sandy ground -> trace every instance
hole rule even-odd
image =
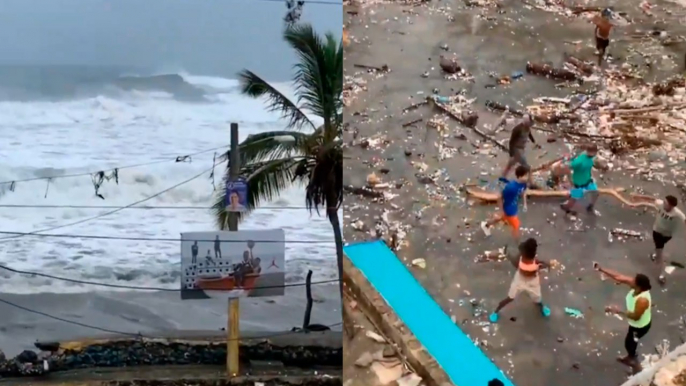
[[[0,294],[0,299],[51,315],[81,323],[118,331],[144,334],[173,330],[205,330],[216,331],[226,327],[228,302],[224,299],[180,300],[179,292],[97,292],[78,294],[40,294],[30,295]],[[0,303],[0,348],[10,357],[25,349],[35,349],[32,344],[37,340],[65,340],[102,335],[103,332],[63,322]],[[241,331],[258,331],[268,332],[289,330],[295,326],[302,327],[306,302],[304,287],[288,287],[284,296],[271,298],[241,298]],[[313,285],[312,290],[314,301],[311,323],[333,325],[341,322],[340,297],[336,283],[332,284]],[[340,325],[333,328],[340,332]]]
[[[407,237],[409,245],[400,249],[399,257],[407,262],[419,257],[426,258],[427,269],[409,267],[416,277],[471,337],[484,343],[485,352],[519,385],[536,386],[620,385],[628,371],[614,360],[622,351],[627,322],[603,315],[602,308],[608,304],[622,305],[626,290],[601,279],[591,269],[592,260],[629,274],[644,272],[655,278],[655,269],[648,257],[653,245],[649,240],[608,240],[609,230],[617,227],[649,232],[654,216],[624,208],[608,198],[598,201],[599,217],[581,215],[577,223],[561,218],[557,200],[530,202],[528,213],[521,214],[525,233],[539,239],[541,258],[558,260],[565,267],[544,275],[544,295],[553,312],[549,320],[543,320],[526,298],[520,299],[503,311],[501,323],[491,326],[486,316],[506,294],[514,269],[506,262],[474,263],[479,254],[505,245],[509,234],[501,227],[487,240],[478,229],[478,222],[488,216],[494,208],[466,205],[454,188],[470,177],[494,181],[507,157],[502,151],[472,146],[481,140],[470,130],[450,120],[445,143],[461,150],[452,158],[440,160],[436,144],[439,134],[425,123],[437,112],[426,106],[403,115],[402,110],[438,89],[441,95],[451,95],[463,89],[467,97],[479,97],[474,106],[482,106],[486,98],[509,104],[521,99],[528,104],[534,96],[565,96],[569,90],[554,90],[552,81],[529,76],[507,88],[487,89],[488,70],[503,74],[524,70],[525,61],[534,58],[559,63],[565,50],[591,60],[593,53],[591,45],[592,28],[584,21],[523,8],[519,2],[507,2],[499,9],[464,9],[463,4],[432,2],[430,7],[395,4],[348,7],[346,18],[352,43],[346,50],[345,75],[357,74],[368,82],[366,89],[345,109],[346,141],[352,141],[354,131],[361,138],[383,133],[390,142],[365,149],[354,145],[346,150],[345,183],[363,187],[367,175],[374,171],[385,182],[406,182],[390,192],[398,195],[384,205],[356,196],[345,197],[345,237],[348,242],[372,237],[349,226],[358,219],[372,230],[383,210],[389,210],[389,219],[410,226]],[[665,289],[653,289],[654,309],[653,328],[643,341],[642,350],[646,353],[665,338],[680,344],[677,323],[684,313],[683,296],[686,285],[684,270],[676,270]],[[444,43],[476,78],[474,83],[444,80],[437,63]],[[650,194],[676,193],[675,189],[613,173],[600,177],[599,185],[640,187]],[[561,140],[547,145],[543,134],[535,133],[544,149],[528,152],[533,166],[558,156],[562,148]],[[420,183],[415,175],[418,162],[428,165],[427,175],[437,170],[444,172],[436,185]],[[667,258],[683,262],[684,238],[676,236],[666,250]],[[388,65],[392,71],[386,75],[363,74],[353,64]],[[631,42],[619,40],[610,52],[617,57],[625,56]],[[479,125],[492,124],[499,117],[479,109]],[[577,320],[565,314],[565,307],[580,309],[586,317]],[[477,313],[469,303],[473,299],[478,302],[484,313]],[[579,46],[566,46],[563,40],[583,40]],[[405,127],[401,125],[423,116],[423,122]],[[677,71],[664,63],[661,75]],[[630,12],[639,14],[634,3],[623,6]],[[649,20],[639,26],[648,29],[657,24]],[[673,48],[665,48],[661,55],[674,55]],[[437,9],[451,4],[452,12]],[[492,21],[475,17],[483,12]],[[441,190],[447,197],[430,194]],[[503,131],[498,138],[505,139],[509,134]],[[462,132],[468,141],[456,138]],[[420,76],[429,70],[428,79]]]

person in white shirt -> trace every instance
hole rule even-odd
[[[658,266],[659,270],[658,279],[659,283],[664,285],[667,281],[664,273],[665,265],[665,261],[663,255],[664,248],[671,239],[678,228],[681,224],[686,224],[686,216],[677,206],[678,200],[675,196],[669,195],[663,200],[653,200],[653,202],[643,202],[634,206],[646,206],[655,209],[657,213],[653,228],[652,236],[655,248],[654,254],[652,257]]]

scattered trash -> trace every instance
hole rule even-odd
[[[560,279],[590,283],[591,273],[596,284],[579,287],[612,288],[602,273],[590,272],[592,268],[564,254],[572,247],[563,241],[573,236],[576,250],[597,232],[612,243],[644,240],[650,230],[640,210],[634,210],[641,219],[623,217],[619,224],[609,208],[602,218],[582,211],[579,216],[565,216],[556,205],[569,195],[571,186],[554,178],[551,170],[563,166],[582,144],[593,143],[599,147],[599,156],[608,163],[608,173],[594,173],[600,194],[613,200],[601,200],[598,205],[629,206],[637,203],[628,193],[661,190],[643,182],[655,182],[680,189],[686,202],[686,186],[678,187],[686,175],[686,82],[680,72],[684,53],[679,54],[679,68],[666,65],[674,56],[673,49],[663,50],[663,44],[681,43],[674,30],[655,18],[653,23],[628,19],[641,12],[627,12],[613,11],[613,24],[633,23],[605,63],[599,67],[590,47],[595,43],[591,37],[577,41],[558,40],[558,45],[568,45],[570,54],[547,56],[551,64],[535,57],[512,68],[480,62],[489,72],[472,65],[462,42],[443,43],[445,35],[427,39],[432,56],[403,66],[408,81],[379,70],[361,68],[345,78],[344,94],[362,98],[364,91],[370,94],[357,110],[346,109],[346,134],[360,130],[349,155],[360,159],[344,162],[367,171],[351,180],[359,185],[367,173],[366,186],[347,188],[346,193],[356,195],[346,202],[344,223],[354,238],[381,237],[390,245],[394,235],[414,233],[410,241],[422,244],[406,248],[409,240],[391,243],[407,249],[397,255],[405,264],[425,270],[417,277],[427,277],[445,297],[439,302],[455,325],[468,324],[476,345],[499,333],[498,326],[484,322],[498,299],[480,300],[460,294],[468,289],[483,297],[483,281],[502,286],[510,273],[506,255],[495,237],[485,240],[478,225],[488,217],[498,199],[502,185],[497,182],[509,149],[509,132],[520,118],[529,113],[535,122],[533,133],[543,150],[527,148],[527,159],[532,165],[533,179],[541,189],[528,189],[529,212],[521,216],[524,237],[538,237],[548,257],[552,251],[551,270],[541,272],[549,291],[576,291]],[[419,1],[404,9],[402,17],[370,12],[370,18],[352,25],[404,35],[419,31],[406,25],[420,23],[424,11],[453,20],[462,10],[441,3]],[[488,0],[464,0],[468,7],[484,7],[470,10],[472,36],[482,38],[490,29],[522,34],[522,28],[503,29],[519,17],[518,9]],[[594,338],[585,340],[587,333],[551,337],[557,351],[581,346],[588,357],[614,360],[614,353],[605,346],[607,339],[623,339],[608,330],[594,330]],[[561,1],[525,0],[524,7],[555,13],[556,22],[569,18],[590,19],[603,8],[593,5],[570,6]],[[562,321],[583,329],[596,313],[566,307]],[[473,269],[489,278],[469,281],[468,264],[488,262]],[[389,40],[374,40],[371,32],[364,42],[364,52]],[[462,268],[459,291],[451,279],[453,264]],[[528,23],[524,32],[543,42],[542,33]],[[584,361],[584,370],[574,374],[588,383],[590,367]],[[526,223],[545,211],[546,221],[532,226]],[[684,265],[670,264],[665,270],[669,275]],[[651,81],[670,71],[675,76],[656,82]],[[668,7],[662,4],[646,8],[655,13]],[[503,370],[515,376],[525,370],[512,368]],[[490,339],[494,344],[509,349],[500,339]],[[412,48],[404,44],[400,50],[409,56]],[[630,254],[612,258],[645,259]],[[507,235],[505,228],[494,227],[494,232]],[[393,63],[391,58],[366,59]],[[507,328],[527,328],[519,322]],[[571,364],[572,369],[581,370],[581,363]],[[485,90],[469,82],[494,88]],[[566,318],[586,318],[584,323]],[[582,304],[576,298],[566,304]],[[500,114],[505,124],[495,123]],[[578,296],[597,296],[583,291]],[[386,212],[385,220],[379,218],[379,212]],[[626,246],[610,245],[615,251]]]
[[[380,335],[375,332],[367,330],[364,335],[378,343],[386,343],[386,340]]]
[[[566,314],[574,318],[583,318],[584,316],[582,312],[580,310],[572,308],[567,308],[567,306],[564,310]]]

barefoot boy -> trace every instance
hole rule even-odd
[[[614,25],[609,21],[612,16],[612,13],[610,9],[604,9],[600,15],[596,15],[592,20],[595,25],[595,34],[596,48],[598,51],[598,65],[600,66],[606,53],[607,48],[610,42],[610,32]]]

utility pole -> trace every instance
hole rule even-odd
[[[239,297],[230,297],[228,301],[227,348],[227,374],[228,378],[234,377],[239,375],[239,355],[240,329],[239,325],[240,317]],[[238,123],[231,123],[231,131],[229,177],[230,182],[234,182],[239,178],[240,171],[239,136]],[[238,232],[238,212],[229,212],[229,231]]]

